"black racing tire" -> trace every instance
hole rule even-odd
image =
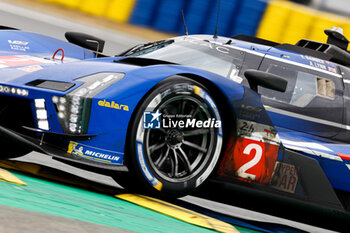
[[[21,157],[31,152],[32,151],[25,148],[23,148],[17,145],[12,142],[8,141],[4,139],[0,139],[0,145],[2,149],[1,152],[0,156],[0,160],[4,160]]]
[[[221,154],[223,141],[223,127],[219,110],[209,90],[201,84],[191,79],[176,76],[164,80],[151,90],[149,94],[142,100],[134,114],[129,126],[128,137],[126,144],[126,164],[130,172],[116,175],[115,180],[121,185],[129,190],[169,198],[177,198],[191,193],[208,178],[215,168]],[[206,127],[192,127],[193,124],[188,127],[169,127],[165,124],[158,128],[147,128],[148,125],[144,122],[146,115],[151,116],[148,120],[152,120],[157,115],[148,115],[153,113],[161,113],[164,120],[180,120],[196,122],[207,122]],[[155,118],[154,126],[158,125],[158,118]]]

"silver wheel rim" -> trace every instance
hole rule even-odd
[[[189,129],[171,128],[169,129],[147,129],[144,133],[144,150],[151,166],[157,175],[166,180],[172,182],[184,182],[196,176],[206,166],[216,144],[216,138],[217,130],[214,128],[191,128]],[[166,115],[177,114],[188,115],[192,115],[192,118],[199,119],[204,121],[210,118],[215,118],[215,116],[206,102],[195,97],[188,92],[175,95],[162,103],[155,109]]]

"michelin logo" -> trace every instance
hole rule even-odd
[[[100,149],[81,144],[71,141],[69,144],[67,153],[75,155],[89,159],[95,160],[99,162],[110,163],[117,164],[121,164],[121,158],[119,153],[110,151],[107,151]]]
[[[108,154],[101,153],[93,151],[87,150],[85,151],[85,155],[87,155],[91,156],[95,158],[99,158],[109,160],[117,161],[121,158],[119,156],[115,156]]]

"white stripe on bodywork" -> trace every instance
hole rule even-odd
[[[294,150],[301,151],[306,153],[315,155],[320,157],[334,160],[339,161],[343,161],[338,155],[334,155],[336,153],[330,149],[320,144],[311,142],[302,142],[298,141],[298,142],[285,139],[281,139],[284,146],[287,148]],[[329,152],[335,153],[334,154],[326,153]]]
[[[280,139],[284,142],[282,143],[287,143],[291,145],[299,146],[301,145],[312,149],[316,149],[329,152],[333,152],[334,151],[320,144],[312,142],[298,142],[285,139]]]
[[[310,121],[315,123],[327,125],[333,127],[349,130],[350,130],[350,126],[339,123],[321,119],[308,116],[288,111],[275,108],[268,106],[264,106],[266,110],[272,112],[283,115],[300,119],[307,121]]]

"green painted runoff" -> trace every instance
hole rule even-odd
[[[58,183],[57,183],[16,172],[10,171],[20,179],[27,183],[27,187],[4,182],[0,182],[0,204],[13,207],[76,219],[103,225],[140,232],[165,232],[170,233],[185,232],[212,233],[213,231],[184,222],[119,199],[114,197]],[[239,228],[240,232],[257,232],[247,229]]]

